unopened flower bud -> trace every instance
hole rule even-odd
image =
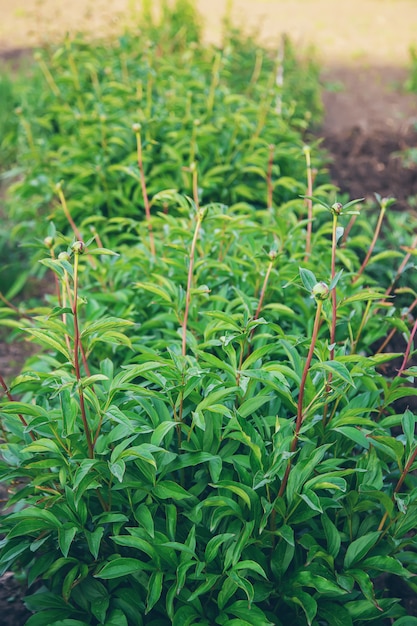
[[[323,282],[318,282],[320,283],[316,283],[312,289],[312,294],[315,299],[321,301],[327,299],[327,298],[329,294],[329,288],[327,284]]]
[[[342,213],[343,205],[339,202],[335,202],[332,206],[332,212],[337,215],[339,215]]]
[[[48,236],[44,238],[43,242],[45,246],[49,249],[51,249],[52,248],[54,244],[54,240],[53,237],[49,236]]]
[[[134,133],[140,133],[141,129],[141,124],[139,123],[135,123],[132,125],[132,129]]]
[[[77,241],[73,243],[71,247],[72,251],[76,254],[83,254],[85,250],[85,245],[83,241]]]
[[[70,259],[70,254],[69,256],[68,252],[64,251],[65,252],[60,252],[58,256],[58,260],[69,261]]]

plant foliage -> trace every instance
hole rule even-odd
[[[119,40],[117,53],[82,42],[66,42],[42,70],[52,83],[30,120],[33,144],[21,153],[26,174],[13,191],[16,215],[25,212],[43,239],[37,252],[54,288],[44,304],[23,312],[6,306],[0,310],[2,323],[42,347],[10,384],[1,377],[2,479],[11,486],[10,513],[2,519],[1,569],[25,571],[29,586],[27,605],[33,612],[26,626],[298,625],[323,626],[405,623],[405,610],[385,587],[381,575],[399,578],[411,586],[417,571],[415,529],[417,495],[415,413],[399,404],[410,404],[416,391],[409,383],[415,373],[410,361],[413,335],[401,303],[415,299],[410,228],[389,210],[391,202],[380,198],[379,226],[353,202],[335,204],[328,185],[317,185],[312,198],[301,198],[306,186],[302,133],[306,109],[300,93],[284,115],[270,108],[278,93],[270,82],[272,62],[261,48],[245,47],[247,40],[233,31],[227,48],[214,52],[197,41],[198,21],[190,43],[187,29],[179,29],[175,11],[191,10],[183,0],[158,29],[151,21],[141,40],[130,34]],[[395,369],[389,364],[399,355],[377,349],[392,329],[405,335],[408,350]],[[308,201],[313,211],[311,242],[306,252]],[[385,241],[374,236],[385,219],[390,221]],[[47,228],[41,219],[54,205],[54,220]],[[249,82],[237,76],[251,66]]]

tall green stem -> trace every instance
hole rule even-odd
[[[201,210],[198,203],[198,185],[197,170],[194,163],[193,176],[193,186],[194,198],[197,210],[197,218],[189,258],[189,263],[186,294],[185,307],[182,325],[182,355],[186,356],[187,337],[186,339],[190,304],[191,304],[191,295],[193,275],[195,255],[196,246],[204,214]]]
[[[150,250],[153,257],[155,256],[155,247],[154,238],[151,220],[150,204],[147,191],[145,175],[143,162],[142,147],[140,128],[140,124],[135,124],[132,126],[136,136],[137,148],[137,158],[140,175],[140,180],[143,199],[145,211],[145,215],[148,229],[149,237]]]
[[[303,410],[303,405],[305,389],[307,378],[311,364],[318,335],[320,325],[323,303],[322,299],[318,299],[312,335],[309,350],[303,371],[300,386],[297,409],[297,414],[294,437],[292,441],[290,449],[291,453],[295,452],[297,445],[302,424],[305,416]],[[280,498],[284,493],[288,480],[292,465],[290,458],[282,481],[278,495]]]
[[[381,229],[382,223],[386,210],[387,206],[386,202],[382,201],[381,206],[380,212],[377,224],[375,229],[374,236],[370,245],[367,253],[357,274],[352,280],[352,284],[356,283],[356,282],[362,274],[366,267],[373,251]]]
[[[72,308],[74,323],[74,344],[73,348],[74,358],[74,365],[75,373],[78,385],[78,389],[80,404],[81,416],[86,437],[89,457],[94,458],[94,448],[91,434],[87,418],[86,409],[83,390],[81,382],[81,377],[79,357],[81,342],[80,337],[78,317],[78,308],[77,304],[78,298],[78,274],[79,254],[83,252],[84,248],[84,245],[80,240],[73,245],[74,255],[74,274],[73,278],[74,284],[74,292]]]
[[[313,203],[311,197],[313,193],[313,182],[311,164],[311,151],[309,146],[304,146],[303,150],[305,155],[306,162],[307,184],[307,196],[306,200],[308,215],[307,231],[306,236],[305,263],[309,259],[311,252],[312,225],[313,215]]]

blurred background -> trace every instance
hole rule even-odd
[[[259,28],[264,39],[271,41],[283,32],[288,33],[294,42],[302,48],[314,43],[321,62],[327,65],[340,62],[358,64],[369,62],[376,64],[405,64],[409,58],[409,47],[415,43],[417,30],[417,0],[233,0],[197,0],[197,4],[205,19],[206,36],[215,41],[220,31],[222,18],[229,9],[236,23]],[[30,47],[62,38],[67,32],[88,31],[94,36],[106,36],[120,32],[131,23],[141,4],[139,0],[46,0],[0,0],[0,49]]]

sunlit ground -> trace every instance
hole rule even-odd
[[[289,33],[298,46],[305,48],[313,42],[322,60],[326,65],[335,62],[385,62],[405,64],[409,59],[409,47],[417,44],[417,2],[413,0],[234,0],[232,10],[234,22],[259,28],[263,36],[270,41],[278,40],[281,32]],[[138,0],[16,0],[0,0],[0,48],[25,47],[60,39],[69,31],[83,30],[98,36],[115,34],[134,22],[134,16],[141,4]],[[204,16],[207,36],[215,40],[219,38],[221,30],[221,21],[227,10],[228,0],[197,0],[198,7]]]

